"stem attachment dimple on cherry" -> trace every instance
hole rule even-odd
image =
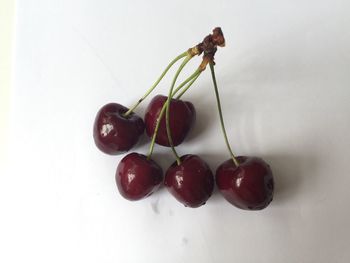
[[[220,122],[226,145],[233,161],[236,166],[239,166],[239,162],[238,161],[235,157],[228,141],[227,134],[225,128],[224,123],[221,106],[219,94],[218,90],[217,85],[215,74],[214,66],[213,62],[212,62],[209,63],[211,72],[215,92],[217,104],[220,120]]]

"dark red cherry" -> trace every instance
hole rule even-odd
[[[102,107],[97,114],[94,124],[93,133],[95,143],[98,148],[105,153],[115,155],[129,150],[137,143],[139,138],[144,133],[144,123],[142,119],[133,112],[126,117],[122,114],[128,111],[128,108],[116,103],[109,103]]]
[[[169,119],[172,139],[175,146],[181,144],[189,132],[194,123],[196,116],[196,112],[194,107],[192,103],[183,101],[178,99],[172,99],[170,106],[170,112]],[[145,117],[146,132],[149,137],[153,136],[157,121],[159,115],[163,106],[167,99],[167,97],[162,95],[156,95],[151,101],[146,110]],[[166,123],[165,112],[164,112],[159,128],[158,133],[156,139],[156,143],[165,146],[170,146],[166,130]]]
[[[129,200],[134,201],[139,200],[150,195],[157,190],[163,180],[163,175],[162,168],[155,162],[151,159],[147,159],[147,156],[141,154],[135,153],[130,153],[123,158],[118,165],[116,173],[116,181],[118,189],[121,195],[125,198]]]
[[[273,199],[274,183],[272,172],[269,165],[265,161],[260,158],[254,157],[248,157],[242,156],[237,158],[239,165],[237,168],[232,159],[227,160],[218,167],[216,173],[216,183],[220,191],[228,202],[239,208],[249,210],[260,210],[268,206]]]
[[[174,197],[180,202],[186,206],[194,208],[205,204],[205,203],[209,198],[212,194],[214,185],[214,178],[212,173],[208,165],[199,157],[195,155],[185,155],[180,158],[181,164],[179,165],[175,162],[169,167],[166,173],[164,183],[167,188]]]

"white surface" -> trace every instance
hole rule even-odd
[[[15,56],[15,85],[12,94],[10,170],[1,176],[0,187],[1,216],[0,221],[0,262],[221,262],[350,262],[350,225],[349,192],[350,120],[350,38],[349,1],[343,1],[137,1],[49,1],[19,0],[17,4],[17,22]],[[107,156],[97,150],[92,140],[92,125],[97,110],[105,103],[113,101],[129,106],[148,88],[171,59],[199,41],[217,25],[222,26],[228,45],[217,52],[217,76],[230,140],[236,153],[261,156],[271,164],[275,175],[276,187],[275,199],[268,209],[258,212],[247,212],[231,207],[217,192],[202,208],[186,209],[163,189],[144,201],[131,203],[122,199],[116,189],[114,178],[116,165],[122,156]],[[177,148],[181,154],[194,153],[201,155],[214,168],[228,157],[220,130],[210,75],[208,70],[185,97],[194,102],[198,112],[198,121],[189,141]],[[169,149],[156,147],[155,159],[165,168],[174,160]],[[170,80],[169,76],[159,87],[159,92],[166,93]],[[145,144],[134,149],[145,154],[149,145]],[[147,102],[136,111],[141,114]],[[191,70],[200,62],[195,58]]]

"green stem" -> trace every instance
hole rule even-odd
[[[150,159],[153,152],[156,138],[160,125],[161,120],[166,109],[166,103],[164,103],[157,119],[156,125],[152,138],[148,155],[148,159]],[[184,81],[176,88],[172,94],[173,97],[183,86],[184,86],[189,82],[193,83],[194,82],[193,79],[196,78],[197,78],[200,73],[200,72],[198,69]],[[181,92],[181,96],[183,93],[185,92]],[[188,87],[188,85],[186,88],[187,91]]]
[[[177,95],[176,99],[180,99],[184,93],[188,90],[197,79],[200,75],[201,73],[202,72],[198,70],[195,72],[199,71],[198,72],[192,79],[188,85],[182,90],[180,94]],[[174,96],[176,92],[176,89],[173,94]]]
[[[168,139],[169,143],[174,154],[176,158],[177,164],[180,165],[181,163],[181,161],[177,153],[173,144],[173,140],[172,139],[170,125],[169,121],[170,115],[170,102],[172,99],[173,88],[174,88],[176,81],[180,73],[184,67],[189,61],[192,58],[189,56],[188,55],[179,67],[173,79],[171,86],[169,90],[168,98],[166,102],[166,127]]]
[[[228,140],[224,124],[222,112],[221,107],[220,99],[218,90],[217,85],[215,74],[214,67],[213,63],[209,63],[210,65],[211,73],[214,85],[215,95],[216,95],[217,105],[219,113],[220,120],[221,126],[223,133],[225,142],[229,152],[233,161],[236,166],[239,166],[239,163],[235,157],[233,153],[229,143]]]
[[[198,69],[184,81],[173,91],[172,96],[173,96],[180,90],[188,83],[190,82],[193,83],[196,78],[197,80],[197,78],[200,73],[200,72]],[[187,92],[188,87],[189,88],[189,84],[188,86],[187,85],[185,89]],[[181,95],[186,92],[182,91],[181,93]]]
[[[145,94],[125,113],[124,114],[125,118],[126,117],[137,108],[140,103],[156,88],[159,83],[163,78],[170,68],[179,60],[184,57],[188,56],[188,51],[186,51],[178,56],[172,60],[166,68],[161,75],[157,80]]]
[[[147,157],[147,159],[150,159],[153,153],[156,137],[159,129],[161,120],[163,116],[164,112],[166,108],[166,104],[164,104],[158,117],[156,123],[156,125],[152,138],[149,150]]]

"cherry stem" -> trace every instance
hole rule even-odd
[[[175,85],[177,79],[180,73],[184,67],[189,61],[192,57],[188,55],[179,67],[173,79],[171,86],[169,90],[168,98],[166,102],[166,129],[169,143],[174,154],[178,165],[182,164],[181,163],[180,157],[179,157],[173,144],[172,135],[171,137],[170,121],[169,123],[170,115],[170,103],[172,99],[173,94],[173,89]]]
[[[182,90],[180,94],[177,95],[176,99],[180,99],[184,93],[188,90],[197,79],[200,76],[201,72],[200,70],[196,70],[196,72],[194,73],[196,73],[188,85]],[[176,91],[175,89],[175,92],[172,94],[175,95]]]
[[[161,120],[166,109],[166,104],[165,102],[160,112],[156,122],[156,125],[152,138],[148,155],[148,159],[150,159],[153,153],[156,137],[159,129]],[[184,86],[189,82],[198,76],[199,72],[198,68],[197,70],[184,81],[176,88],[172,94],[173,97],[183,86]],[[188,89],[188,86],[185,88]]]
[[[200,72],[198,69],[185,80],[173,91],[172,95],[174,98],[174,95],[178,93],[178,91],[182,89],[185,85],[191,81],[193,83],[196,78],[197,78],[198,74],[200,74]],[[190,86],[186,86],[186,91],[189,87]],[[186,92],[183,92],[182,90],[181,95],[184,93]]]
[[[239,162],[238,161],[235,157],[233,153],[229,143],[228,140],[224,124],[221,106],[219,94],[215,75],[214,66],[213,62],[210,62],[209,64],[213,81],[215,93],[216,97],[220,120],[222,130],[224,137],[225,142],[229,152],[233,161],[236,166],[239,166]]]
[[[188,54],[189,51],[185,51],[187,52],[182,53],[172,60],[160,76],[157,80],[145,94],[126,112],[123,114],[125,118],[126,117],[136,109],[143,100],[147,98],[147,97],[157,86],[169,70],[177,61],[184,57],[188,56],[189,52]]]

